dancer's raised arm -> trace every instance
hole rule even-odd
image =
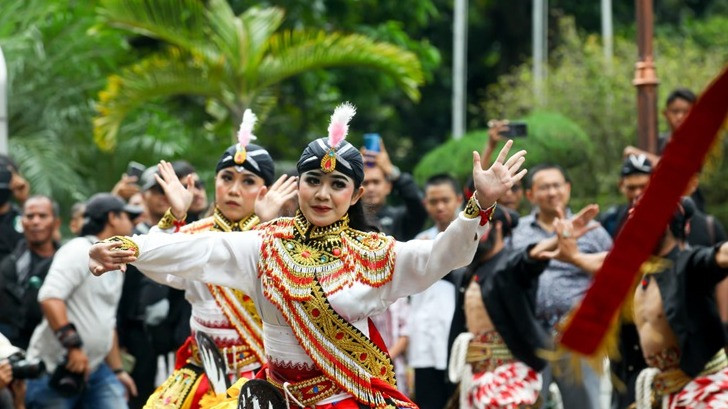
[[[486,223],[490,218],[497,201],[511,187],[525,176],[526,170],[520,169],[525,160],[526,151],[522,150],[508,157],[513,141],[508,141],[500,152],[495,162],[487,169],[482,169],[480,155],[473,151],[473,175],[476,191],[464,210],[447,228],[432,241],[417,240],[406,242],[398,242],[395,247],[396,257],[395,271],[389,293],[384,296],[388,303],[399,298],[422,291],[451,271],[469,264],[474,256],[478,242],[487,228]]]

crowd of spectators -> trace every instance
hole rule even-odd
[[[68,215],[62,215],[53,198],[35,194],[16,163],[8,156],[0,156],[0,403],[0,407],[141,408],[156,386],[174,369],[175,352],[189,335],[190,307],[182,291],[155,283],[131,265],[124,271],[93,279],[87,268],[88,247],[95,242],[116,235],[145,234],[162,219],[170,204],[157,178],[158,168],[152,165],[138,175],[124,175],[109,193],[99,193],[72,206]],[[505,261],[504,255],[523,250],[555,236],[554,220],[573,216],[570,206],[571,178],[558,163],[532,165],[524,184],[517,183],[500,202],[492,233],[482,243],[472,265],[452,272],[422,293],[399,301],[374,320],[394,361],[399,387],[423,409],[442,409],[456,387],[447,378],[448,357],[454,336],[464,327],[462,300],[469,284]],[[399,240],[432,240],[454,220],[473,189],[448,174],[431,175],[421,190],[411,175],[395,166],[381,140],[377,149],[361,149],[365,164],[363,203],[374,226]],[[635,203],[646,188],[660,155],[625,147],[618,188],[624,200],[606,209],[599,217],[600,224],[579,237],[577,244],[581,253],[607,252]],[[538,336],[552,336],[592,283],[593,273],[554,259],[548,265],[529,267],[538,270],[534,310]],[[552,373],[551,364],[537,365],[544,379],[542,395],[545,403],[552,399],[552,384],[557,387],[564,408],[600,408],[602,373],[583,362],[578,380],[564,373]],[[629,388],[613,390],[612,407],[623,408],[634,400],[634,379],[645,365],[634,326],[624,325],[621,332],[621,360],[612,362],[611,372]],[[692,219],[688,242],[694,246],[711,246],[727,239],[723,225],[705,210],[696,174],[685,194],[693,197],[699,207]],[[192,204],[187,214],[187,222],[198,220],[211,210],[204,182],[188,162],[172,162],[177,178],[191,180]],[[671,131],[680,126],[696,97],[682,88],[670,94],[663,112]],[[29,379],[14,379],[7,357],[19,354],[42,363],[44,369]],[[486,163],[508,127],[507,121],[492,121],[483,154]],[[721,318],[728,323],[728,284],[722,284],[717,291]],[[64,218],[74,239],[61,240],[61,222]],[[660,153],[670,138],[670,133],[660,136]],[[509,302],[527,303],[522,294],[513,296]]]

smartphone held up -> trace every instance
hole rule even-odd
[[[381,136],[377,133],[367,133],[363,135],[364,143],[364,148],[369,151],[376,152],[380,152],[380,142]]]
[[[142,173],[146,170],[145,166],[139,163],[134,161],[130,161],[128,164],[126,172],[127,176],[133,176],[137,178],[137,180],[140,180]]]
[[[378,133],[367,133],[363,135],[364,149],[369,152],[373,152],[377,153],[381,151],[380,140],[382,139]],[[371,160],[366,160],[368,159],[365,155],[364,161],[367,167],[375,167],[375,162],[372,157]]]
[[[505,128],[497,133],[503,137],[510,138],[523,138],[527,136],[528,132],[527,125],[525,122],[515,121],[510,121],[505,124]]]

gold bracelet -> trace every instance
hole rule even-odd
[[[122,244],[116,248],[123,250],[134,250],[134,257],[138,257],[140,252],[139,253],[139,248],[137,244],[132,240],[128,237],[124,236],[114,236],[109,238],[102,241],[102,242],[107,243],[112,242],[117,243],[117,242]]]
[[[465,217],[469,219],[481,218],[480,224],[483,225],[488,221],[492,220],[493,215],[497,205],[497,202],[494,202],[491,206],[486,209],[482,209],[476,197],[476,192],[474,192],[463,211]]]
[[[165,230],[169,229],[177,225],[181,221],[186,220],[186,215],[180,219],[178,219],[172,214],[171,207],[167,209],[164,215],[160,220],[157,225],[160,229]]]

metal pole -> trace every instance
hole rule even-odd
[[[464,135],[466,126],[466,96],[467,62],[466,58],[467,50],[467,16],[468,0],[455,0],[454,7],[453,42],[453,84],[452,107],[452,135],[454,139],[459,139]]]
[[[612,0],[601,0],[601,20],[602,32],[603,50],[606,63],[608,67],[611,67],[613,56],[613,33],[612,10]]]
[[[2,51],[2,47],[0,47],[0,154],[9,154],[8,135],[8,120],[7,97],[7,69],[3,52]]]
[[[546,99],[545,90],[547,47],[547,0],[534,0],[532,14],[533,71],[534,82],[533,87],[533,91],[539,104],[544,106]]]
[[[633,83],[637,88],[638,132],[638,148],[653,153],[657,153],[657,87],[659,83],[656,72],[653,55],[653,5],[652,0],[636,0],[637,38],[639,57],[635,67],[635,76]]]

